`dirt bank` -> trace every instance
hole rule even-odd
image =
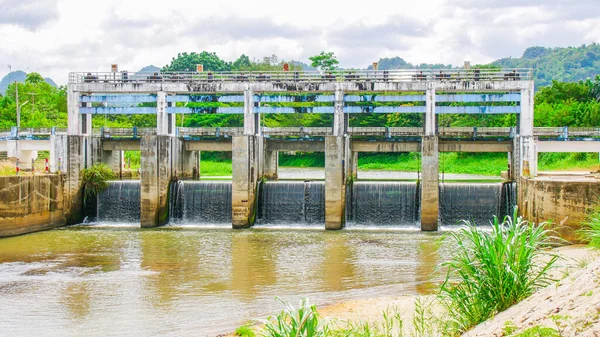
[[[600,254],[582,245],[573,245],[555,249],[550,252],[561,256],[552,272],[553,278],[563,280],[538,292],[528,299],[500,314],[493,319],[480,326],[464,336],[502,336],[505,322],[511,320],[516,325],[517,331],[522,331],[536,322],[536,318],[545,323],[537,313],[543,314],[573,316],[573,322],[583,322],[578,325],[591,323],[590,327],[600,331],[600,326],[594,325],[592,318],[596,318],[596,324],[600,313]],[[389,308],[400,314],[405,323],[411,322],[414,311],[416,295],[393,296],[372,298],[347,301],[319,308],[319,313],[327,319],[340,322],[353,321],[360,321],[383,322],[382,312]],[[590,316],[587,321],[583,319],[588,313],[593,311],[594,305],[598,308],[598,315]],[[421,296],[421,301],[426,301],[433,296]],[[409,324],[405,324],[406,333],[410,329]],[[552,310],[556,311],[557,307],[561,309],[556,313],[552,314]],[[598,335],[590,334],[581,336],[600,336],[600,332]],[[579,336],[567,333],[562,336]],[[555,328],[557,325],[546,325]],[[234,336],[233,333],[226,336]]]

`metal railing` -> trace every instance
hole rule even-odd
[[[183,137],[204,136],[227,137],[235,136],[243,134],[243,127],[211,127],[207,128],[199,127],[179,127],[177,132],[179,136]]]
[[[333,127],[269,127],[263,127],[262,130],[263,135],[268,137],[271,136],[294,136],[298,137],[319,136],[325,136],[333,134]]]
[[[102,127],[98,129],[93,129],[92,135],[104,138],[138,138],[142,136],[151,135],[157,135],[156,128],[139,128],[135,127],[131,128],[116,128]]]
[[[519,81],[532,79],[532,69],[524,68],[512,68],[508,69],[444,69],[440,70],[424,69],[367,70],[340,70],[320,72],[316,71],[291,71],[235,72],[156,72],[152,73],[144,72],[73,72],[69,74],[69,83],[158,83],[171,82],[178,83],[203,82],[207,83],[215,82],[352,82],[374,81],[379,82],[449,81]]]
[[[438,135],[443,136],[470,136],[474,137],[483,136],[513,136],[516,132],[515,128],[507,127],[438,127]]]

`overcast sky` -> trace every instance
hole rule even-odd
[[[287,60],[291,59],[308,62],[307,58],[323,50],[334,51],[343,67],[364,67],[382,57],[399,56],[412,63],[440,63],[461,65],[465,59],[477,64],[508,56],[519,57],[528,46],[537,45],[552,47],[576,46],[600,41],[600,0],[443,0],[347,1],[307,0],[293,1],[267,0],[240,1],[126,0],[0,0],[0,76],[5,76],[9,63],[13,70],[36,71],[60,84],[66,83],[69,71],[110,71],[110,63],[118,63],[121,70],[136,71],[147,65],[165,66],[178,52],[212,50],[226,60],[233,61],[242,53],[257,58],[273,54]]]

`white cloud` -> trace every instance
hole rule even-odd
[[[69,71],[107,71],[112,63],[118,63],[121,69],[134,71],[150,64],[164,66],[179,52],[204,50],[217,52],[222,58],[231,61],[243,53],[255,58],[276,54],[280,59],[307,61],[308,57],[324,50],[335,51],[343,67],[365,67],[381,57],[400,56],[412,63],[450,63],[458,65],[465,60],[481,63],[508,56],[519,57],[531,44],[551,47],[575,45],[600,41],[600,3],[596,0],[472,0],[372,1],[363,3],[308,0],[297,3],[289,3],[273,0],[244,1],[240,0],[225,0],[206,2],[178,0],[164,1],[109,0],[99,1],[61,0],[0,0],[0,45],[4,47],[0,57],[0,64],[11,64],[13,69],[36,71],[53,78],[59,83],[65,83]]]

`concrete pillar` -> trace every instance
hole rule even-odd
[[[253,109],[254,105],[253,98],[253,92],[247,86],[244,92],[244,124],[243,135],[248,136],[253,136],[257,134],[257,122],[256,117]]]
[[[337,84],[335,89],[334,96],[334,106],[333,129],[333,136],[342,136],[346,133],[345,122],[345,118],[343,109],[344,105],[344,92],[342,89],[340,84]]]
[[[257,136],[234,136],[232,139],[232,225],[234,229],[241,228],[246,228],[253,225],[255,218],[256,190],[258,175],[257,159],[258,147]]]
[[[67,136],[61,135],[50,135],[50,143],[51,145],[49,161],[49,168],[51,173],[65,172],[67,166],[66,164],[68,148]]]
[[[519,118],[520,158],[520,175],[535,177],[537,174],[537,147],[536,140],[533,135],[534,123],[534,84],[531,80],[529,88],[521,90],[521,110]]]
[[[174,136],[176,133],[176,120],[175,122],[176,114],[167,114],[167,103],[166,99],[167,95],[165,91],[158,91],[157,94],[157,135],[162,136]]]
[[[184,147],[182,147],[180,162],[181,171],[179,175],[181,177],[197,179],[198,169],[199,171],[198,164],[198,151],[186,151]]]
[[[358,179],[357,175],[358,169],[358,159],[359,153],[352,150],[350,156],[351,160],[349,165],[350,167],[350,178],[352,181],[356,181]]]
[[[424,121],[424,132],[425,136],[433,136],[437,134],[436,116],[435,107],[435,89],[432,82],[427,83],[428,87],[426,91],[426,111]]]
[[[66,173],[65,192],[65,197],[68,205],[67,224],[73,224],[80,223],[83,219],[83,199],[81,179],[81,170],[84,169],[83,156],[82,150],[83,148],[84,137],[77,135],[68,135],[66,139],[67,147],[65,163],[65,168],[64,169]]]
[[[521,176],[532,177],[537,176],[538,156],[537,149],[537,140],[532,136],[524,137],[523,135],[520,139],[520,159],[521,163],[520,172]]]
[[[115,151],[109,151],[101,150],[101,162],[106,164],[111,167],[114,173],[120,178],[122,176],[123,164],[122,166],[123,160],[123,152],[114,150]]]
[[[438,140],[438,136],[426,136],[422,138],[422,164],[421,187],[421,230],[426,231],[436,231],[438,228],[439,202],[439,161]]]
[[[268,151],[264,150],[263,177],[270,180],[278,180],[278,151]]]
[[[327,136],[325,139],[325,211],[326,229],[331,230],[337,230],[343,228],[345,221],[345,194],[346,190],[344,153],[345,147],[345,142],[344,137],[334,136]]]
[[[513,151],[509,155],[509,166],[508,179],[514,182],[518,182],[521,174],[521,159],[520,138],[517,134],[513,138]]]
[[[141,227],[153,227],[162,225],[168,222],[168,197],[169,185],[172,177],[171,146],[173,138],[168,136],[143,136],[140,141],[141,159]]]
[[[521,90],[521,99],[520,103],[521,109],[519,117],[519,135],[524,137],[533,136],[534,120],[534,85],[532,80],[530,88]]]
[[[68,122],[67,135],[81,135],[81,123],[80,118],[81,116],[79,112],[79,104],[80,96],[79,92],[73,91],[72,85],[69,85],[67,95],[68,93],[68,104],[67,108],[68,112]]]

